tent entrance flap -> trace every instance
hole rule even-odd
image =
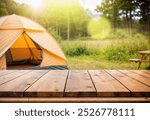
[[[39,65],[41,63],[42,59],[41,55],[40,55],[42,50],[40,48],[37,44],[36,46],[36,43],[31,40],[25,33],[23,33],[10,48],[6,53],[6,55],[8,66],[16,64],[16,65],[19,64],[17,65],[22,64],[32,64]]]

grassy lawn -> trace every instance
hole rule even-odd
[[[111,61],[102,59],[98,59],[100,60],[94,58],[91,56],[81,56],[79,57],[67,57],[68,63],[68,65],[69,69],[84,70],[90,70],[90,69],[94,70],[101,69],[99,70],[104,69],[109,69],[114,70],[112,69],[116,70],[114,69],[127,70],[133,70],[137,68],[138,64],[130,62],[126,61],[128,62],[120,61]],[[142,64],[141,67],[141,69],[146,69],[144,64]]]
[[[97,41],[91,40],[76,40],[74,41],[63,41],[61,42],[61,46],[66,55],[69,69],[85,70],[94,69],[92,70],[101,69],[118,69],[125,70],[123,69],[129,70],[136,69],[138,65],[137,63],[129,62],[129,59],[132,58],[136,58],[140,57],[136,52],[139,50],[149,50],[150,46],[148,43],[150,41],[144,40],[136,40],[138,41],[132,40],[95,40]],[[144,63],[141,66],[141,69],[147,69]]]

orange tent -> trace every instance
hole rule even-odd
[[[42,69],[42,67],[55,66],[66,66],[66,59],[61,49],[54,38],[42,27],[38,24],[29,19],[13,14],[13,15],[1,17],[0,20],[0,69],[7,69],[7,66],[12,64],[17,63],[16,65],[22,61],[21,64],[30,63],[39,64]]]

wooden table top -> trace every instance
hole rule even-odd
[[[146,51],[138,51],[139,54],[150,54],[150,51],[148,50]]]
[[[24,99],[29,98],[27,99],[35,98],[33,99],[40,98],[45,98],[49,99],[52,98],[52,99],[56,98],[60,99],[71,98],[77,99],[78,98],[82,98],[82,99],[86,97],[97,98],[111,97],[120,98],[127,97],[125,98],[136,97],[147,97],[149,100],[150,94],[150,70],[115,70],[80,70],[82,71],[76,70],[55,70],[57,71],[49,70],[7,70],[3,71],[0,71],[0,102],[2,99],[17,98]]]

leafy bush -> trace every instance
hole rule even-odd
[[[135,33],[133,37],[136,41],[137,38],[139,40],[146,39],[146,38],[143,34],[137,33]]]
[[[97,41],[77,41],[62,41],[60,45],[62,46],[63,50],[66,55],[66,56],[70,57],[81,56],[86,56],[92,58],[93,58],[96,60],[101,60],[101,59],[117,61],[129,61],[127,60],[133,58],[137,58],[141,57],[137,54],[137,51],[146,50],[150,50],[150,45],[148,40],[135,39],[135,40],[132,39],[128,40],[122,39],[124,40],[115,40]]]
[[[68,56],[72,56],[70,57],[77,56],[81,56],[86,55],[87,56],[92,55],[99,54],[99,50],[97,48],[93,48],[93,46],[91,47],[84,43],[79,42],[77,41],[78,42],[70,41],[72,42],[69,41],[67,42],[62,42],[61,45],[64,51],[64,53]]]
[[[66,49],[65,50],[66,55],[71,56],[75,56],[88,55],[92,54],[92,52],[84,45],[78,45],[76,46],[70,46]]]

